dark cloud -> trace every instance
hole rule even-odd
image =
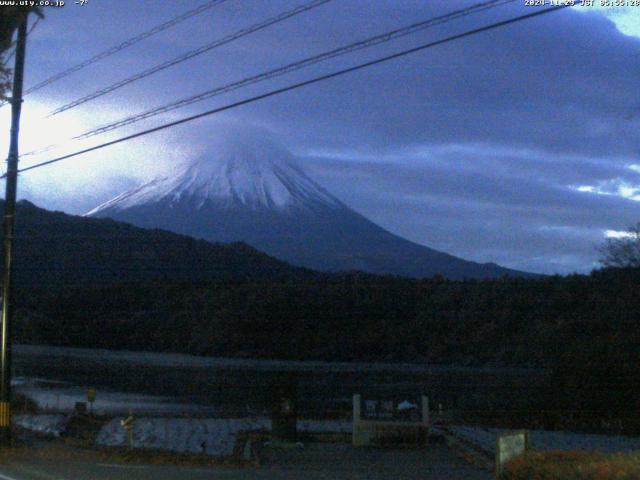
[[[568,187],[576,179],[569,173],[564,177],[553,169],[535,165],[539,153],[531,152],[530,157],[509,157],[496,160],[486,149],[470,146],[479,152],[474,156],[460,154],[461,148],[434,148],[433,152],[423,151],[419,159],[396,158],[383,161],[323,157],[307,158],[307,165],[325,186],[331,186],[340,198],[393,231],[416,241],[479,261],[497,261],[514,267],[546,272],[584,271],[593,268],[605,230],[623,228],[635,222],[638,214],[638,202],[612,195],[596,195]],[[637,173],[628,169],[612,168],[611,172],[625,174],[631,179],[637,179]],[[601,167],[595,162],[595,174],[601,174]],[[528,167],[533,165],[536,172],[532,174]]]

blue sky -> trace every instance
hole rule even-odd
[[[237,130],[221,127],[241,124],[247,136],[268,134],[293,152],[308,173],[342,201],[393,232],[413,241],[469,259],[543,273],[587,272],[597,266],[597,247],[606,237],[640,220],[640,8],[610,9],[575,7],[438,47],[349,75],[21,175],[19,193],[42,207],[79,214],[178,165],[206,157],[215,160],[211,139]],[[24,98],[21,152],[57,142],[62,148],[20,160],[23,166],[292,83],[532,10],[518,1],[370,49],[200,103],[79,143],[64,140],[87,129],[309,56],[474,3],[470,1],[336,0],[56,116],[45,118],[50,110],[135,73],[300,4],[305,0],[230,0]],[[28,40],[26,88],[101,51],[204,2],[139,0],[90,0],[82,7],[69,0],[64,8],[48,8]],[[0,137],[0,149],[6,149],[9,110],[0,109],[0,123],[7,134]]]

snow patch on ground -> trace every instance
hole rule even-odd
[[[266,419],[196,419],[174,418],[141,418],[135,420],[133,431],[133,447],[166,450],[182,453],[203,453],[214,456],[227,456],[232,454],[234,449],[236,434],[241,431],[270,430],[271,426],[270,421]],[[121,424],[122,418],[115,418],[101,429],[96,439],[97,445],[110,446],[127,446],[127,433]]]
[[[206,454],[213,456],[228,456],[233,453],[237,433],[247,431],[271,431],[271,421],[265,418],[245,419],[197,419],[175,418],[141,418],[135,420],[133,431],[133,447],[174,451],[180,453]],[[116,418],[103,426],[96,439],[96,444],[104,446],[127,446],[127,433],[121,424],[122,418]],[[351,433],[351,421],[337,421],[299,420],[298,425],[299,432],[322,433]]]
[[[352,434],[352,422],[349,420],[298,420],[297,425],[298,432],[313,433],[345,433]]]
[[[68,419],[65,415],[15,415],[11,417],[13,425],[32,431],[50,435],[59,436],[66,431]]]
[[[554,431],[529,430],[530,447],[535,450],[585,450],[600,451],[604,453],[628,452],[640,449],[640,438],[610,435],[590,434]],[[507,432],[507,429],[488,428],[461,426],[452,426],[447,429],[456,436],[473,444],[490,454],[495,454],[496,440],[498,434]]]
[[[215,415],[217,411],[216,407],[180,402],[177,398],[102,390],[98,390],[94,403],[86,406],[94,413],[100,415],[119,415],[131,412],[135,414],[158,415],[191,415],[208,416]],[[53,381],[42,379],[21,377],[12,383],[17,391],[34,402],[40,411],[67,413],[73,412],[77,402],[87,402],[87,387],[73,385],[67,382]]]

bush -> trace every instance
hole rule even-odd
[[[33,414],[38,413],[38,407],[36,402],[20,393],[12,392],[11,405],[11,412],[14,414]]]
[[[572,451],[566,452],[552,451],[550,452],[530,452],[507,463],[501,475],[499,480],[635,480],[640,479],[640,453],[607,455],[601,453],[584,451]]]

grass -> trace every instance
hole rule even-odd
[[[184,454],[158,450],[103,447],[95,447],[91,449],[79,448],[60,441],[50,441],[45,444],[33,445],[17,445],[13,447],[0,449],[0,464],[10,461],[31,460],[35,459],[55,461],[82,461],[110,463],[156,465],[203,466],[245,467],[254,465],[252,463],[235,457],[212,457],[204,455]]]
[[[38,408],[36,403],[32,400],[24,395],[17,392],[12,392],[11,403],[11,410],[13,414],[34,414],[38,412]]]
[[[640,479],[640,452],[621,454],[608,455],[596,452],[580,451],[570,451],[566,452],[554,451],[547,452],[532,452],[508,462],[499,480],[635,480]]]
[[[217,457],[200,454],[186,454],[160,450],[146,449],[131,449],[123,447],[113,448],[103,447],[95,450],[95,454],[105,461],[135,464],[153,464],[170,465],[193,466],[211,466],[242,467],[253,466],[252,462],[241,459],[234,456],[226,457]]]

